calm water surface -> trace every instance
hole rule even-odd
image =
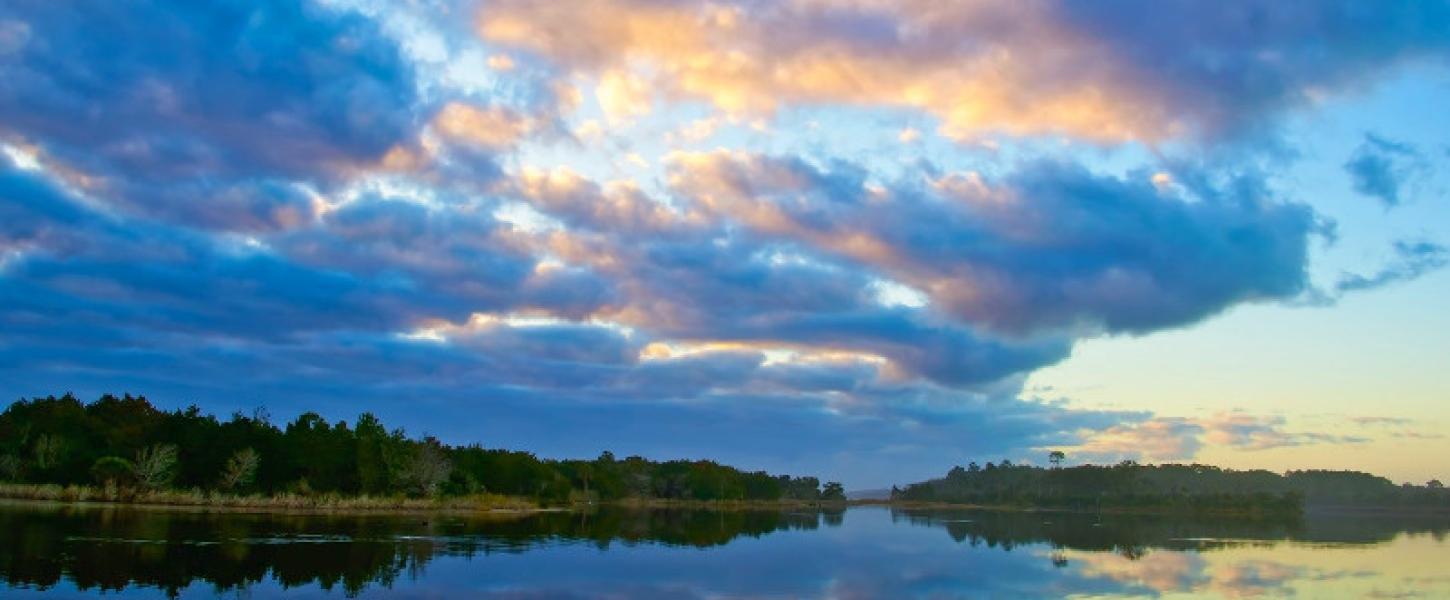
[[[1289,522],[1224,521],[1141,517],[904,510],[868,507],[832,512],[599,511],[593,514],[543,514],[505,520],[459,516],[359,516],[217,513],[0,503],[0,598],[139,597],[273,597],[698,598],[824,597],[835,598],[1281,597],[1320,598],[1403,597],[1450,598],[1450,520],[1315,516]]]

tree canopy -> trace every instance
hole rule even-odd
[[[1058,466],[1064,456],[1055,451],[1048,456],[1053,469],[1003,462],[980,467],[973,461],[967,467],[955,466],[943,477],[913,484],[894,491],[892,499],[988,505],[1023,505],[1071,508],[1088,508],[1105,506],[1194,511],[1280,512],[1299,509],[1300,505],[1379,506],[1450,506],[1450,494],[1439,486],[1397,486],[1386,478],[1356,471],[1296,470],[1280,474],[1265,470],[1234,470],[1199,464],[1142,465],[1129,460],[1113,465]]]
[[[353,422],[331,421],[310,411],[281,426],[273,423],[264,411],[220,420],[194,406],[183,410],[161,411],[143,397],[105,395],[88,404],[70,395],[16,401],[0,414],[0,479],[30,483],[80,484],[110,482],[145,486],[264,493],[282,492],[428,496],[491,493],[532,498],[545,503],[631,499],[844,501],[844,492],[839,483],[822,484],[817,478],[744,471],[708,460],[653,461],[633,455],[619,460],[608,450],[588,460],[551,460],[524,451],[490,448],[481,445],[451,446],[431,437],[411,438],[400,429],[388,430],[375,415],[364,413]]]

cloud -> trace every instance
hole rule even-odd
[[[1356,149],[1351,157],[1342,167],[1350,175],[1354,191],[1378,200],[1388,208],[1400,205],[1403,181],[1415,168],[1421,158],[1419,153],[1409,145],[1398,143],[1367,133],[1364,140]]]
[[[1400,240],[1393,243],[1395,259],[1388,265],[1369,275],[1343,273],[1335,285],[1335,291],[1340,294],[1374,289],[1400,282],[1411,281],[1445,266],[1450,258],[1450,252],[1443,246],[1429,241],[1410,241]]]
[[[433,127],[447,138],[489,149],[501,149],[515,144],[527,134],[533,126],[526,117],[506,108],[498,107],[479,108],[454,101],[444,106],[433,119]]]
[[[648,114],[652,108],[652,92],[647,81],[628,70],[614,70],[605,72],[601,75],[595,92],[596,98],[608,121],[613,125],[625,124],[638,117]]]
[[[1099,433],[1089,435],[1084,443],[1073,452],[1074,456],[1090,461],[1099,460],[1108,461],[1127,458],[1166,461],[1187,459],[1195,456],[1202,446],[1201,436],[1206,428],[1190,419],[1176,417],[1161,417],[1138,423],[1112,426]]]
[[[608,233],[656,236],[678,234],[698,235],[705,232],[703,215],[666,204],[647,195],[632,181],[618,181],[602,185],[563,167],[548,171],[527,169],[512,181],[511,191],[534,205],[542,212],[559,219],[572,228]]]
[[[1366,438],[1354,436],[1341,436],[1319,433],[1293,433],[1284,431],[1285,419],[1281,416],[1256,416],[1241,412],[1221,412],[1201,421],[1205,431],[1204,441],[1210,444],[1251,451],[1264,450],[1281,447],[1314,444],[1357,444],[1367,442]]]
[[[211,228],[250,231],[284,228],[307,222],[314,212],[308,197],[295,189],[296,182],[333,182],[379,162],[395,146],[413,139],[418,124],[412,67],[373,22],[356,14],[295,1],[174,3],[142,1],[78,9],[58,3],[19,3],[0,8],[0,20],[29,32],[14,50],[0,56],[0,138],[33,145],[55,172],[75,172],[70,183],[136,213]]]
[[[1200,194],[1201,198],[1167,197],[1149,182],[1096,175],[1077,165],[1050,161],[1029,163],[993,182],[975,173],[946,174],[921,185],[910,182],[883,186],[866,183],[859,167],[839,162],[827,171],[797,159],[717,152],[704,154],[677,154],[671,163],[671,188],[709,212],[768,236],[814,247],[873,269],[924,292],[938,309],[982,328],[1019,334],[1060,328],[1139,333],[1191,323],[1239,302],[1292,297],[1304,289],[1307,239],[1316,226],[1312,210],[1302,205],[1271,200],[1251,186],[1248,193],[1219,192]]]
[[[1353,417],[1349,420],[1357,425],[1366,426],[1383,425],[1387,426],[1396,425],[1407,425],[1413,423],[1412,419],[1393,417],[1365,416]]]
[[[1122,459],[1172,461],[1193,459],[1205,445],[1244,451],[1259,451],[1282,447],[1322,444],[1337,445],[1367,443],[1369,439],[1356,436],[1343,436],[1312,432],[1291,432],[1285,430],[1286,420],[1283,416],[1261,416],[1231,410],[1200,418],[1158,417],[1113,426],[1099,431],[1083,432],[1083,442],[1072,454],[1087,461],[1110,461]]]
[[[1438,440],[1447,438],[1444,434],[1429,432],[1431,433],[1411,430],[1391,432],[1390,437],[1401,439],[1424,440]]]
[[[1065,354],[1062,341],[1009,345],[901,308],[881,307],[868,292],[871,279],[848,271],[773,260],[750,244],[664,237],[629,258],[629,271],[597,271],[575,265],[545,268],[518,231],[469,204],[426,204],[368,195],[329,210],[308,226],[246,240],[108,212],[69,192],[45,173],[7,165],[0,173],[0,244],[13,254],[0,278],[0,379],[18,393],[140,391],[178,403],[194,398],[225,410],[265,403],[280,413],[313,409],[344,415],[363,406],[409,425],[473,442],[479,427],[452,427],[488,414],[490,438],[549,453],[595,453],[602,445],[665,456],[693,456],[703,448],[728,449],[719,458],[798,469],[821,460],[809,448],[832,447],[880,482],[900,470],[877,450],[926,459],[946,445],[992,454],[1060,440],[1083,427],[1102,427],[1119,416],[1006,399],[1018,389],[1011,375]],[[663,296],[699,312],[676,323],[608,321],[607,309],[625,305],[623,293]],[[527,438],[547,421],[580,435],[569,439]],[[431,400],[428,411],[401,410],[403,398]],[[882,357],[899,367],[895,376],[885,372]],[[752,444],[736,444],[750,430]]]
[[[1170,282],[1126,306],[1154,305],[1158,294],[1185,298],[1216,286],[1255,290],[1264,277],[1245,268],[1295,273],[1302,241],[1310,220],[1304,208],[1268,201],[1164,198],[1156,189],[1058,164],[1028,165],[1000,181],[941,175],[924,184],[866,185],[862,169],[840,162],[827,172],[798,161],[749,156],[699,155],[708,161],[674,165],[664,198],[625,183],[597,183],[567,171],[525,172],[495,188],[504,198],[469,199],[440,192],[425,200],[369,191],[331,202],[308,224],[246,236],[208,232],[111,210],[76,193],[51,171],[7,165],[0,179],[0,242],[12,256],[0,281],[3,378],[40,394],[49,386],[98,391],[124,389],[239,403],[263,396],[275,407],[353,410],[341,398],[381,407],[398,398],[433,398],[429,413],[463,421],[484,413],[513,429],[488,431],[540,451],[593,453],[601,443],[676,456],[688,449],[683,438],[648,431],[692,431],[695,447],[724,448],[745,429],[789,439],[722,455],[760,464],[763,446],[778,454],[772,467],[832,459],[883,482],[906,457],[925,467],[942,452],[1016,455],[1108,433],[1087,447],[1098,454],[1147,448],[1153,456],[1180,456],[1195,451],[1208,427],[1188,420],[1129,426],[1149,415],[1072,409],[1060,404],[1014,400],[1027,373],[1066,357],[1081,331],[1063,327],[1062,310],[1111,324],[1115,306],[1062,293],[1045,309],[1025,303],[1003,317],[957,310],[936,279],[997,270],[998,284],[1054,285],[1073,274],[1169,270],[1176,255],[1201,271],[1192,243],[1205,242],[1209,254],[1243,262],[1231,281]],[[592,442],[526,440],[527,421],[574,413],[566,426]],[[927,295],[926,304],[881,302],[881,281],[902,281]],[[527,203],[545,225],[524,227],[499,219],[497,210],[507,202]],[[840,457],[814,460],[806,450],[832,443]],[[398,415],[440,433],[442,417],[425,418]],[[1206,295],[1221,308],[1245,292]],[[612,419],[636,419],[637,428],[604,427]]]
[[[915,108],[935,116],[948,136],[1064,134],[1099,141],[1162,140],[1183,135],[1215,134],[1259,124],[1267,116],[1343,88],[1356,87],[1393,64],[1446,55],[1450,9],[1437,2],[1382,7],[1371,14],[1344,3],[1285,6],[1241,1],[1207,7],[1190,2],[1014,3],[976,2],[795,0],[781,3],[626,0],[599,0],[563,5],[515,0],[490,2],[478,12],[478,32],[487,41],[542,55],[566,73],[605,74],[635,68],[666,95],[679,100],[704,100],[731,114],[763,114],[791,105],[850,105]]]
[[[363,199],[329,213],[316,224],[275,237],[245,238],[214,236],[190,229],[107,212],[75,196],[38,173],[8,169],[0,173],[0,212],[8,223],[0,228],[0,244],[20,251],[0,280],[8,299],[4,307],[14,336],[29,330],[46,339],[45,327],[61,323],[145,336],[163,334],[274,339],[356,328],[393,332],[425,318],[465,318],[474,311],[499,306],[522,308],[548,301],[552,309],[567,314],[573,298],[605,293],[585,275],[569,270],[536,272],[537,258],[508,248],[491,218],[436,214],[418,205],[387,199]],[[561,287],[575,296],[558,296]]]

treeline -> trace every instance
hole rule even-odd
[[[1450,508],[1450,495],[1437,480],[1423,486],[1397,485],[1385,478],[1359,472],[1313,470],[1276,473],[1264,470],[1241,471],[1197,464],[1142,465],[1129,460],[1115,465],[1088,465],[1060,468],[1017,465],[1005,460],[998,464],[956,466],[944,477],[893,489],[892,500],[1077,509],[1120,508],[1191,512],[1283,513],[1301,511],[1306,503],[1311,506],[1372,506]]]
[[[244,494],[320,494],[427,497],[496,494],[528,498],[547,504],[587,501],[652,500],[743,501],[844,501],[844,491],[839,483],[740,470],[710,461],[652,461],[636,456],[619,459],[607,450],[594,460],[546,460],[527,452],[485,448],[481,445],[449,446],[432,437],[410,438],[400,429],[389,430],[373,415],[364,413],[351,425],[344,421],[331,423],[316,413],[307,413],[280,427],[264,414],[234,414],[224,422],[194,406],[185,410],[161,411],[143,397],[105,395],[89,404],[69,395],[16,401],[0,414],[0,481],[70,485],[92,484],[120,490],[192,489]]]

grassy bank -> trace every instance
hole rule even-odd
[[[311,510],[349,512],[388,511],[525,511],[542,510],[537,503],[527,499],[491,494],[480,494],[432,499],[402,497],[346,496],[335,494],[304,495],[287,493],[275,495],[237,495],[195,490],[130,491],[92,486],[41,484],[12,484],[0,484],[0,498],[38,501],[108,503],[148,506],[182,506],[221,509],[256,510]]]
[[[494,494],[477,494],[429,499],[398,496],[351,496],[329,493],[307,495],[288,493],[273,495],[239,495],[199,490],[171,490],[141,491],[78,485],[0,483],[0,499],[72,503],[108,503],[122,505],[194,507],[243,510],[307,510],[347,512],[492,511],[585,510],[604,506],[640,509],[755,510],[844,508],[847,503],[797,500],[695,500],[640,498],[545,507],[530,499]]]

